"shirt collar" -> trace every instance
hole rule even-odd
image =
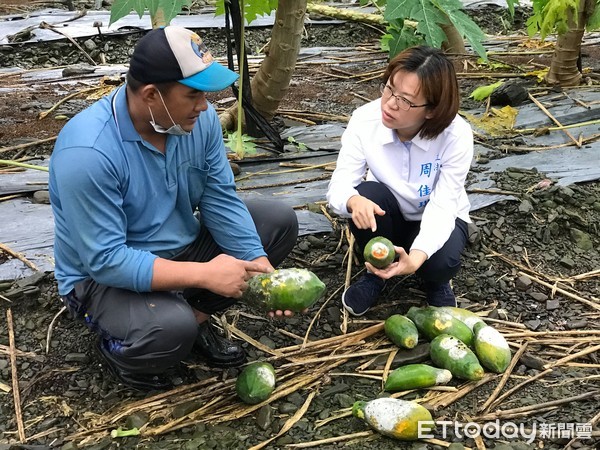
[[[380,123],[380,137],[381,145],[391,144],[396,143],[401,143],[397,135],[394,130],[386,127]],[[431,147],[431,139],[424,139],[418,134],[411,140],[412,144],[411,148],[417,147],[423,151],[428,152]]]
[[[111,104],[116,125],[123,141],[141,141],[142,139],[134,126],[129,113],[127,103],[127,98],[126,85],[123,85],[116,90],[111,100]]]

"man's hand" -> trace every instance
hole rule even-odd
[[[381,278],[386,280],[399,275],[409,275],[415,273],[427,259],[427,255],[423,251],[414,249],[408,255],[404,249],[404,248],[394,246],[396,253],[399,257],[398,261],[392,263],[383,269],[377,269],[369,263],[365,263],[366,268],[371,272]]]
[[[373,232],[375,232],[377,228],[376,219],[376,215],[381,216],[385,215],[385,211],[379,207],[376,203],[365,197],[358,195],[353,195],[347,202],[347,209],[352,215],[352,219],[357,228],[362,229],[369,229]]]
[[[203,264],[205,265],[205,284],[203,287],[217,294],[233,298],[240,298],[248,286],[246,281],[254,274],[272,272],[273,269],[270,264],[259,261],[248,261],[240,260],[228,255],[222,254]]]

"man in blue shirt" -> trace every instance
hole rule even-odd
[[[196,33],[181,27],[171,26],[150,31],[137,45],[131,59],[126,84],[74,117],[61,131],[51,158],[49,187],[55,222],[55,273],[61,297],[74,317],[84,320],[98,335],[98,350],[110,369],[123,382],[137,389],[158,389],[170,387],[164,372],[195,350],[212,366],[239,366],[247,360],[243,348],[218,334],[208,318],[236,302],[247,286],[246,281],[254,274],[272,271],[294,247],[299,229],[293,209],[271,200],[243,203],[236,194],[234,181],[224,147],[220,123],[213,107],[206,100],[205,92],[222,90],[233,83],[238,75],[218,64]],[[277,310],[276,315],[290,314]]]

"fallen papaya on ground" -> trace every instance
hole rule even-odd
[[[437,307],[428,306],[423,308],[411,307],[407,313],[407,317],[414,322],[418,330],[430,340],[434,339],[437,335],[445,334],[454,336],[470,347],[473,342],[473,333],[467,325],[454,317],[449,313]]]
[[[271,395],[275,388],[276,380],[276,376],[275,371],[272,365],[266,362],[254,362],[245,367],[236,380],[236,392],[240,399],[246,403],[251,404],[259,403],[265,400]]]
[[[368,401],[358,401],[354,403],[352,413],[354,416],[365,421],[368,425],[376,431],[386,436],[402,440],[415,440],[419,438],[419,432],[429,434],[433,428],[434,424],[431,414],[426,408],[415,402],[392,398],[379,398]]]
[[[393,392],[414,389],[425,388],[437,385],[445,385],[453,378],[450,370],[437,368],[426,364],[409,364],[398,368],[391,372],[386,380],[384,388],[386,391]]]
[[[511,359],[511,352],[508,344],[502,334],[492,327],[483,323],[477,323],[474,328],[474,346],[475,352],[479,360],[484,367],[489,370],[496,373],[503,373],[509,366]]]
[[[414,323],[408,318],[399,314],[395,314],[386,319],[384,325],[384,330],[387,337],[395,344],[402,348],[411,349],[415,347],[418,343],[418,331]]]
[[[431,341],[430,352],[430,357],[432,361],[437,367],[449,370],[453,376],[461,379],[474,381],[482,379],[484,375],[484,370],[475,354],[461,341],[453,336],[445,334],[441,334]]]

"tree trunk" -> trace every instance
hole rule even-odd
[[[153,29],[168,25],[165,20],[164,11],[163,7],[158,7],[154,15],[151,16],[151,24]]]
[[[579,84],[582,76],[578,63],[580,56],[581,43],[587,20],[594,10],[595,3],[588,0],[579,0],[578,11],[577,17],[572,10],[568,10],[568,18],[569,30],[563,34],[558,36],[550,67],[545,79],[548,84],[557,84],[561,86],[575,86]]]
[[[267,49],[266,55],[252,81],[251,86],[253,102],[254,107],[268,120],[272,119],[280,103],[284,97],[294,72],[300,47],[300,43],[303,31],[307,0],[280,0],[275,15],[275,20],[271,34],[271,39]],[[224,129],[232,129],[237,118],[237,106],[234,105],[221,115],[221,123]]]
[[[447,38],[442,45],[442,49],[446,52],[451,53],[461,54],[465,54],[466,50],[464,40],[454,25],[448,20],[449,24],[440,24],[440,26],[444,32]]]

